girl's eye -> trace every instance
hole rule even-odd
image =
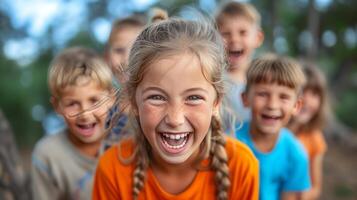
[[[199,104],[200,102],[204,100],[205,99],[201,96],[197,95],[190,95],[187,99],[188,103],[193,104]]]
[[[151,100],[164,101],[165,99],[163,96],[159,95],[151,95],[147,98]]]

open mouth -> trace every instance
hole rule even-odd
[[[229,51],[229,56],[235,58],[239,58],[244,52],[243,48],[242,50],[235,50]]]
[[[161,131],[160,136],[162,140],[163,148],[164,146],[165,150],[171,153],[177,153],[183,151],[187,142],[190,138],[191,136],[190,132],[174,133],[162,132]]]
[[[88,124],[76,124],[76,125],[79,129],[80,133],[85,136],[89,136],[92,135],[94,129],[97,123],[92,123]]]
[[[272,115],[262,114],[262,116],[263,120],[268,121],[276,121],[281,119],[282,117],[283,116],[276,115]]]

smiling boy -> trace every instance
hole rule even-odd
[[[298,112],[302,103],[300,97],[301,90],[305,80],[301,67],[294,61],[287,58],[279,57],[273,55],[255,59],[252,63],[247,73],[247,86],[245,91],[242,95],[243,102],[245,106],[251,108],[251,121],[248,123],[244,123],[242,128],[236,131],[236,137],[248,145],[252,150],[260,163],[260,199],[265,200],[275,200],[300,199],[303,191],[307,190],[310,186],[307,156],[300,143],[293,137],[292,133],[285,128],[291,116]]]
[[[51,95],[51,101],[57,113],[63,116],[67,126],[66,130],[57,134],[43,138],[37,143],[32,156],[32,169],[31,173],[33,184],[33,196],[35,200],[62,199],[76,199],[80,200],[91,199],[91,195],[93,179],[92,176],[96,166],[99,148],[105,132],[104,126],[108,109],[113,105],[113,99],[112,74],[110,69],[101,57],[91,50],[86,48],[74,47],[65,50],[56,57],[52,62],[49,71],[48,79]]]

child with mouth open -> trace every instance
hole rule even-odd
[[[120,140],[118,144],[107,150],[100,159],[95,178],[93,193],[93,200],[126,199],[181,199],[206,200],[245,199],[250,200],[258,199],[258,164],[249,148],[242,143],[225,135],[222,129],[219,114],[219,107],[224,91],[222,77],[225,65],[224,48],[223,43],[219,34],[210,23],[202,21],[188,21],[177,19],[170,19],[153,23],[145,28],[136,39],[130,52],[128,70],[129,77],[124,86],[123,97],[128,97],[123,101],[130,101],[129,117],[136,131],[131,131]]]
[[[73,47],[62,51],[52,62],[49,70],[48,81],[51,94],[51,102],[57,113],[63,116],[67,126],[67,129],[57,134],[43,138],[37,143],[32,156],[32,172],[31,170],[33,193],[34,199],[39,200],[46,200],[73,199],[84,200],[91,199],[93,180],[93,174],[97,163],[98,155],[98,151],[105,132],[104,126],[107,113],[109,109],[113,104],[115,99],[112,83],[112,76],[111,69],[97,53],[90,49],[79,47]]]
[[[247,3],[232,1],[224,4],[217,10],[216,21],[218,29],[224,40],[226,53],[229,65],[228,72],[228,82],[227,99],[224,99],[231,108],[233,113],[237,115],[237,118],[241,121],[245,121],[249,119],[250,115],[249,110],[243,106],[241,99],[241,94],[244,90],[246,83],[245,75],[251,61],[256,48],[260,47],[264,39],[264,35],[261,29],[261,19],[260,15],[253,5]],[[224,115],[223,120],[227,121]]]
[[[308,190],[310,186],[308,160],[307,155],[302,146],[288,129],[284,128],[290,120],[291,116],[297,114],[302,104],[301,94],[303,85],[305,81],[305,76],[299,64],[291,59],[271,55],[253,60],[247,72],[247,85],[242,97],[244,105],[251,108],[251,121],[243,124],[242,128],[236,131],[236,137],[250,147],[260,163],[260,200],[277,200],[300,199],[304,191]]]

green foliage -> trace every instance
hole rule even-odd
[[[357,130],[355,113],[357,113],[356,75],[357,71],[356,63],[357,47],[347,48],[343,38],[346,28],[350,27],[356,31],[357,14],[356,16],[357,1],[348,0],[344,1],[335,1],[325,10],[319,11],[318,44],[318,54],[316,60],[319,66],[328,75],[332,98],[335,99],[335,109],[338,117],[344,122]],[[0,81],[1,91],[0,105],[13,128],[17,139],[21,145],[33,145],[36,140],[44,134],[40,122],[33,119],[32,110],[35,105],[42,105],[46,114],[52,110],[49,100],[50,96],[47,85],[47,71],[49,64],[57,50],[51,40],[54,29],[50,29],[44,36],[43,41],[49,41],[48,47],[41,49],[40,56],[32,63],[26,66],[20,66],[15,62],[7,59],[1,50],[0,57]],[[265,39],[264,46],[258,50],[258,54],[273,50],[273,39],[277,34],[272,25],[280,28],[280,34],[286,39],[288,47],[287,56],[300,57],[307,52],[299,47],[299,37],[301,32],[308,29],[309,15],[307,2],[290,0],[282,1],[265,1],[251,0],[262,16],[262,27],[265,33]],[[90,23],[98,17],[109,16],[106,12],[108,1],[101,1],[96,3],[89,4],[89,13],[88,24],[83,26],[76,36],[67,43],[66,47],[78,45],[93,48],[101,52],[104,46],[97,42],[89,31]],[[4,12],[0,10],[1,21],[0,45],[1,49],[7,39],[26,37],[25,29],[16,29],[11,26],[10,19]],[[170,0],[168,1],[160,1],[155,5],[168,10],[170,16],[179,14],[184,6],[198,7],[198,1],[188,0],[181,1]],[[322,36],[325,30],[332,30],[336,35],[336,44],[332,47],[325,47],[321,41]]]

